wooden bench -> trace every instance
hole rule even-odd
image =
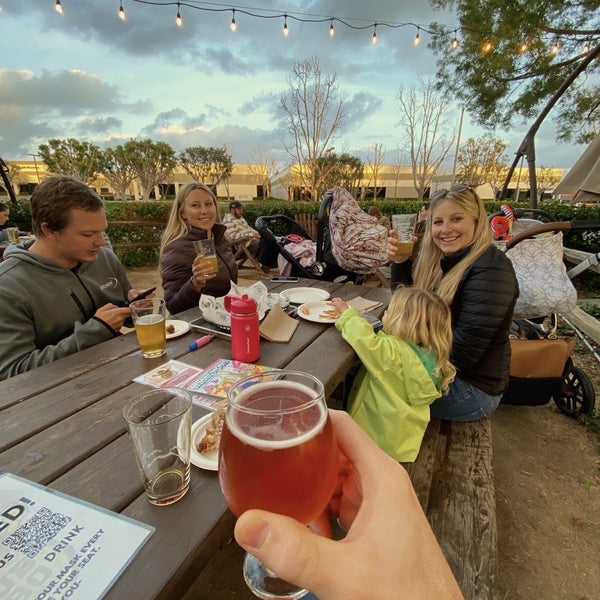
[[[492,463],[492,443],[490,418],[472,422],[448,422],[434,419],[428,426],[419,455],[414,463],[405,464],[418,497],[466,600],[496,599],[497,558],[497,535],[495,493]]]

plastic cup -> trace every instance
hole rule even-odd
[[[162,356],[166,351],[165,308],[165,302],[161,299],[144,299],[133,302],[129,305],[137,337],[143,356],[147,358],[153,358]]]
[[[413,252],[413,247],[415,231],[416,214],[403,214],[401,215],[392,215],[392,228],[396,231],[398,238],[398,246],[396,254],[399,255],[411,255]]]
[[[214,274],[218,273],[218,263],[214,240],[213,238],[207,239],[194,241],[194,246],[198,255],[203,256],[206,260],[210,262],[210,269],[209,273]]]
[[[190,395],[184,390],[168,388],[147,390],[128,401],[123,410],[123,416],[128,428],[131,445],[148,500],[153,504],[160,506],[170,504],[180,499],[189,490],[191,440],[192,404]]]

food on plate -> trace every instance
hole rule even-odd
[[[309,309],[305,307],[303,308],[302,308],[301,312],[303,313],[301,314],[309,315],[310,313],[310,309]]]
[[[339,315],[338,311],[334,308],[333,309],[329,309],[324,311],[320,313],[319,318],[324,319],[336,319]]]
[[[199,453],[203,453],[218,450],[223,426],[225,419],[225,409],[219,409],[212,414],[210,421],[206,428],[203,436],[197,444],[196,448]]]
[[[166,325],[166,332],[170,334],[175,332],[175,326],[171,323],[170,323]]]

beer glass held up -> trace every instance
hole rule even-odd
[[[250,509],[261,509],[292,517],[307,525],[317,518],[327,506],[334,490],[337,478],[337,448],[325,401],[323,385],[319,380],[309,374],[293,371],[269,371],[240,380],[229,390],[227,413],[220,444],[219,459],[219,479],[225,497],[233,513],[237,516]],[[300,598],[309,592],[283,581],[267,570],[253,555],[247,554],[244,561],[244,577],[251,591],[260,598]]]

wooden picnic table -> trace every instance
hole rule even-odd
[[[8,472],[154,526],[156,530],[104,597],[108,599],[138,598],[171,600],[182,596],[231,530],[234,520],[223,498],[216,473],[192,467],[190,490],[181,500],[167,507],[156,507],[147,501],[134,461],[121,411],[126,401],[144,389],[133,378],[171,359],[181,360],[197,367],[205,367],[219,357],[230,357],[230,341],[217,338],[200,350],[191,353],[187,345],[201,334],[192,331],[167,342],[167,355],[156,359],[143,359],[134,333],[121,336],[31,371],[0,382],[0,472]],[[356,355],[333,326],[301,320],[289,344],[279,344],[261,341],[260,364],[311,372],[323,382],[328,396],[337,388],[352,365]],[[390,290],[301,279],[297,286],[317,286],[346,299],[361,296],[388,304]],[[198,308],[176,316],[189,321],[199,316]],[[294,284],[268,284],[272,291],[284,290]],[[194,406],[194,421],[207,413],[201,407]],[[383,307],[371,313],[378,316],[384,311]]]

